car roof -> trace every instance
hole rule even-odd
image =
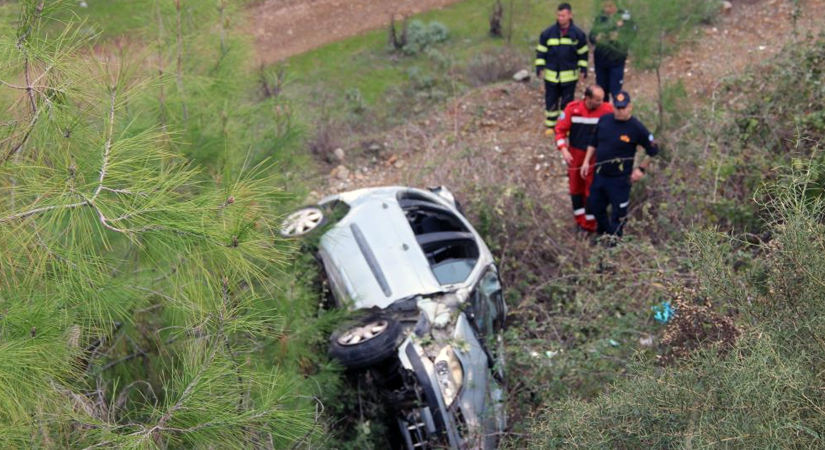
[[[349,207],[347,214],[322,236],[319,249],[325,260],[334,265],[340,276],[340,280],[357,309],[378,307],[383,309],[398,300],[418,295],[428,295],[445,291],[435,277],[398,200],[399,193],[410,192],[423,196],[454,211],[453,207],[439,196],[423,190],[401,187],[382,187],[357,190],[327,198],[321,204],[337,200],[345,202]]]

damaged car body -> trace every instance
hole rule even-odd
[[[317,249],[336,307],[364,312],[358,320],[333,333],[330,340],[330,354],[350,371],[369,371],[395,416],[398,446],[407,450],[440,448],[461,449],[494,449],[506,425],[503,398],[503,344],[501,334],[505,324],[506,311],[500,279],[490,251],[464,216],[461,207],[450,192],[443,187],[426,190],[401,187],[384,187],[357,190],[325,198],[317,205],[306,207],[288,216],[282,225],[281,234],[286,237],[298,237],[320,230],[335,210],[342,211],[337,221],[325,227]]]

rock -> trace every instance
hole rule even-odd
[[[342,181],[348,180],[350,173],[349,169],[342,165],[335,167],[330,174],[330,176],[338,179]]]
[[[396,169],[400,169],[404,167],[405,164],[403,160],[397,160],[393,165]]]
[[[87,8],[88,6],[87,2],[85,1],[81,1],[79,4],[80,7],[83,8]]]
[[[729,1],[723,1],[721,4],[722,11],[724,14],[728,14],[732,11],[733,7],[733,4]]]
[[[648,335],[641,337],[639,340],[639,344],[644,347],[653,347],[654,343],[654,341],[653,336]]]
[[[345,151],[341,148],[336,148],[333,152],[334,157],[339,161],[343,162],[345,159]]]
[[[519,71],[513,75],[513,80],[519,82],[528,81],[530,78],[530,73],[528,70],[524,69]]]

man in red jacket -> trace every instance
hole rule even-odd
[[[586,87],[583,99],[574,101],[568,104],[561,115],[555,129],[557,147],[560,151],[568,167],[569,189],[575,221],[580,228],[589,232],[596,232],[596,226],[595,217],[586,210],[587,198],[593,179],[593,170],[589,170],[587,178],[582,178],[580,169],[585,159],[586,151],[600,117],[613,111],[612,106],[604,101],[604,90],[599,86],[594,84]]]

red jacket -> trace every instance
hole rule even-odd
[[[560,116],[555,129],[555,133],[557,141],[557,147],[560,149],[567,147],[580,150],[586,150],[590,142],[597,123],[600,117],[606,114],[614,112],[611,104],[605,102],[598,108],[592,111],[587,109],[584,100],[577,100],[568,104]]]

